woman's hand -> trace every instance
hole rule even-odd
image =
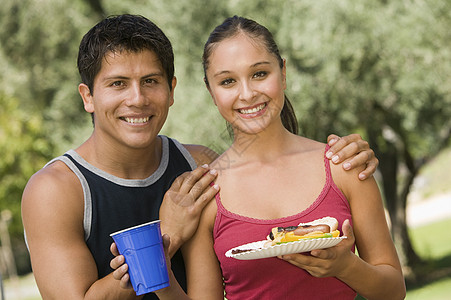
[[[294,254],[284,255],[280,258],[298,267],[303,269],[313,276],[321,278],[324,277],[329,277],[333,276],[338,277],[352,267],[353,258],[356,258],[355,254],[351,251],[355,240],[354,234],[348,219],[343,222],[343,233],[347,238],[343,240],[335,246],[327,249],[317,250],[311,250],[310,255],[298,254]]]
[[[329,151],[326,153],[326,157],[332,160],[332,162],[336,164],[343,163],[343,168],[346,170],[350,170],[363,165],[365,169],[359,173],[359,179],[362,180],[366,179],[372,176],[376,170],[379,163],[379,161],[375,156],[374,151],[369,146],[368,142],[362,139],[359,134],[353,134],[342,137],[340,137],[334,134],[328,136],[327,140],[330,147]]]

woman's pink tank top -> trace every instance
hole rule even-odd
[[[270,299],[354,299],[357,293],[347,285],[334,277],[322,278],[316,278],[303,270],[275,257],[253,260],[239,260],[225,256],[226,251],[237,246],[264,239],[273,227],[279,226],[284,227],[296,225],[302,222],[308,222],[322,217],[329,216],[335,217],[339,223],[339,229],[342,233],[341,225],[345,219],[349,219],[352,225],[350,208],[347,200],[335,184],[331,176],[329,161],[325,156],[324,160],[326,175],[326,181],[322,191],[315,201],[305,210],[295,215],[278,219],[266,220],[250,218],[235,214],[225,209],[221,202],[219,194],[215,197],[218,209],[214,227],[214,248],[220,263],[225,283],[226,298],[230,300],[239,299],[257,299],[261,300]]]

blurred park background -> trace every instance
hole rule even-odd
[[[210,31],[226,17],[236,14],[252,18],[268,27],[273,33],[287,64],[288,95],[295,107],[302,135],[322,141],[331,133],[342,135],[357,132],[370,143],[380,161],[376,177],[383,194],[394,240],[404,267],[409,299],[447,299],[451,293],[451,174],[451,30],[451,0],[363,0],[359,1],[345,0],[237,0],[223,1],[201,0],[178,1],[74,0],[1,0],[0,11],[0,268],[2,280],[2,294],[8,299],[40,299],[24,291],[36,291],[24,238],[20,212],[21,195],[27,180],[50,159],[77,145],[89,136],[92,126],[89,115],[84,110],[76,88],[80,80],[76,67],[78,45],[83,35],[104,16],[123,13],[142,14],[161,27],[173,43],[177,78],[176,99],[162,133],[175,138],[184,143],[200,143],[222,152],[230,142],[223,122],[204,87],[201,60],[203,46]]]

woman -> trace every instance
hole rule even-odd
[[[362,181],[357,178],[358,170],[347,172],[340,167],[330,163],[326,157],[328,146],[295,134],[295,117],[284,92],[286,88],[286,66],[270,33],[266,28],[251,20],[235,16],[227,19],[213,31],[205,45],[203,59],[206,85],[220,113],[233,129],[234,143],[210,166],[218,170],[217,184],[222,188],[216,199],[205,208],[196,234],[182,249],[186,263],[188,283],[188,294],[191,298],[222,299],[225,291],[226,299],[354,299],[356,292],[369,299],[397,299],[405,297],[405,288],[400,263],[387,227],[380,193],[374,178]],[[265,238],[273,226],[287,227],[325,216],[335,217],[340,224],[339,229],[348,237],[332,248],[312,251],[308,254],[293,254],[270,258],[244,261],[226,257],[225,252],[234,247]],[[156,293],[160,298],[184,299],[172,276],[171,287]],[[356,245],[359,257],[353,252]],[[120,278],[124,273],[115,273]]]

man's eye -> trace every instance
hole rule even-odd
[[[229,78],[227,79],[226,79],[220,82],[220,85],[226,86],[231,84],[235,81],[234,80]]]
[[[125,84],[121,81],[114,81],[111,85],[115,87],[120,87],[124,85]]]
[[[267,74],[267,72],[265,71],[258,71],[260,72],[256,72],[253,76],[255,78],[261,78],[266,76]]]
[[[152,84],[158,82],[154,79],[150,78],[146,79],[144,81],[145,84]]]

